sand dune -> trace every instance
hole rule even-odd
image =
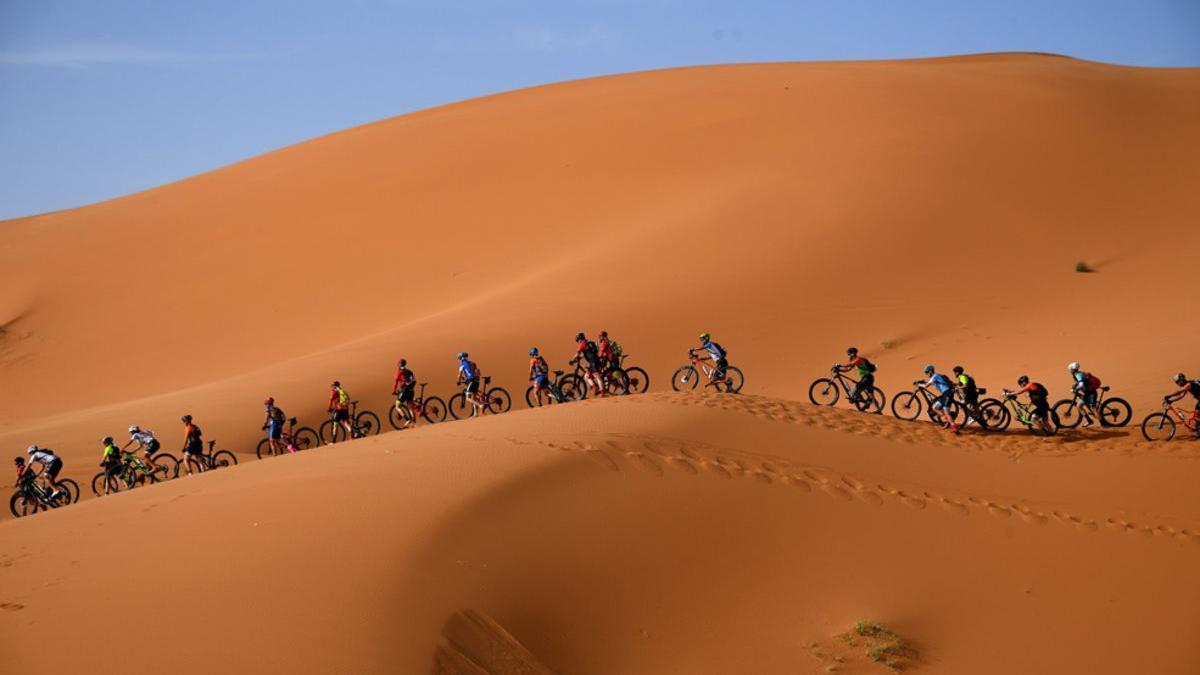
[[[564,83],[463,102],[347,130],[154,190],[87,207],[1,223],[0,441],[15,453],[33,441],[59,449],[81,483],[96,471],[100,437],[139,422],[178,447],[179,415],[188,411],[221,446],[252,453],[267,394],[308,425],[319,423],[331,378],[378,412],[387,404],[394,360],[404,355],[433,394],[451,394],[455,351],[467,350],[520,400],[530,345],[562,367],[578,330],[610,330],[661,391],[700,330],[712,331],[747,375],[746,397],[650,395],[420,429],[264,462],[112,497],[0,526],[0,645],[59,630],[59,666],[105,670],[510,673],[882,672],[840,635],[860,621],[880,621],[912,643],[920,672],[1195,672],[1197,514],[1195,442],[1150,446],[1125,430],[1081,432],[1043,441],[1019,434],[949,437],[928,425],[819,409],[802,402],[808,384],[854,344],[880,366],[879,383],[889,395],[909,387],[924,363],[962,364],[992,390],[1026,372],[1064,394],[1067,362],[1077,359],[1134,404],[1136,421],[1158,402],[1175,371],[1200,372],[1188,284],[1200,208],[1200,70],[1125,68],[1044,55],[1002,54],[894,62],[739,65],[669,70]],[[109,616],[129,626],[203,626],[205,640],[149,639],[133,664],[98,621]],[[39,652],[12,649],[19,667],[32,669]]]

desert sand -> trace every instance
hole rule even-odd
[[[50,633],[59,667],[107,672],[697,673],[888,672],[840,636],[860,621],[879,621],[912,644],[906,670],[933,673],[1193,673],[1200,669],[1200,511],[1196,499],[1200,441],[1147,444],[1133,426],[1036,439],[1023,432],[951,437],[932,425],[812,407],[804,392],[853,343],[879,366],[878,383],[889,396],[908,388],[927,361],[944,370],[959,362],[993,391],[1026,373],[1065,396],[1068,361],[1079,361],[1134,405],[1134,425],[1157,405],[1175,371],[1200,372],[1200,345],[1189,283],[1200,238],[1200,70],[1127,68],[1033,53],[906,61],[760,64],[666,70],[562,83],[457,103],[336,133],[170,185],[87,207],[1,223],[0,442],[15,455],[31,442],[58,449],[81,484],[97,470],[100,437],[141,423],[178,450],[182,412],[243,458],[240,466],[0,524],[0,643],[15,671],[37,668]],[[253,458],[265,395],[312,426],[322,421],[328,381],[339,378],[363,405],[385,413],[395,359],[403,355],[433,394],[451,394],[458,350],[466,350],[519,401],[508,416],[429,426],[260,462]],[[651,375],[652,394],[522,411],[529,346],[562,368],[578,330],[611,332]],[[710,330],[748,377],[743,396],[662,394],[701,330]],[[129,627],[148,629],[130,657]]]

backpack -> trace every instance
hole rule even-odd
[[[585,348],[585,356],[590,360],[598,359],[598,348],[595,342],[591,341],[587,341]]]
[[[713,342],[709,342],[715,348],[720,355],[721,360],[727,358],[727,352],[720,344]]]
[[[349,397],[348,393],[344,390],[339,390],[338,401],[340,405],[347,405],[349,401]]]
[[[865,370],[869,373],[875,373],[877,368],[875,364],[864,357],[862,364]]]
[[[614,357],[618,357],[622,355],[623,350],[621,346],[618,342],[610,340],[610,348],[611,352]]]
[[[976,390],[976,383],[973,377],[964,373],[960,378],[963,378],[960,382],[963,388],[969,390]]]
[[[270,416],[272,421],[278,423],[282,423],[286,418],[285,413],[278,407],[273,407]]]
[[[1098,377],[1090,372],[1086,374],[1086,379],[1087,385],[1090,390],[1098,390],[1101,385],[1101,381]]]
[[[1048,396],[1048,391],[1042,384],[1034,382],[1031,386],[1030,390],[1028,392],[1031,398],[1044,398]]]

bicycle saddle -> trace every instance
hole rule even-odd
[[[355,400],[350,402],[350,405],[355,406],[357,405],[359,401]]]
[[[490,383],[490,382],[492,378],[490,376],[486,376],[482,378],[484,383]]]
[[[557,370],[553,371],[556,376],[560,376],[566,371],[560,370]]]
[[[977,390],[979,394],[985,394],[987,393],[987,389],[985,388],[978,388]]]
[[[288,423],[291,425],[295,425],[297,422],[297,418],[293,417],[288,419]]]
[[[1099,389],[1102,391],[1106,392],[1110,390],[1110,387],[1108,386],[1103,386]]]

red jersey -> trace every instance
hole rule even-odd
[[[613,353],[610,341],[606,338],[601,338],[598,343],[598,352],[600,357],[605,360],[612,360],[613,356]]]
[[[415,384],[414,379],[414,375],[411,370],[404,367],[402,368],[398,368],[394,379],[393,391],[398,391],[402,386],[406,388]]]
[[[347,402],[343,402],[343,399],[348,400],[348,395],[342,390],[336,389],[332,389],[329,401],[329,407],[338,410],[348,410],[349,406]]]

